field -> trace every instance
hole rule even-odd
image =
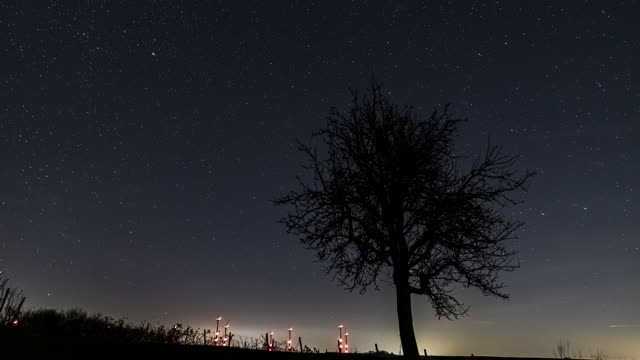
[[[155,359],[163,358],[178,359],[215,359],[334,360],[401,359],[400,355],[390,355],[385,352],[352,354],[326,353],[272,352],[235,347],[220,347],[201,345],[203,339],[195,337],[193,329],[179,325],[169,327],[145,325],[131,325],[124,321],[98,315],[89,315],[79,310],[58,311],[54,310],[36,310],[23,313],[18,325],[10,325],[0,326],[0,357],[9,354],[18,359],[40,358],[45,359]],[[540,358],[507,358],[476,356],[429,356],[429,360],[545,360]]]
[[[60,341],[54,334],[47,340],[21,336],[16,337],[9,334],[0,332],[0,353],[27,359],[35,358],[48,359],[172,359],[224,360],[231,359],[298,360],[338,360],[363,360],[402,359],[396,355],[366,353],[360,354],[273,352],[237,348],[217,347],[197,345],[161,344],[118,344],[86,341],[74,342],[67,338],[66,341]],[[429,360],[546,360],[541,358],[513,358],[478,356],[429,356]]]
[[[204,359],[221,360],[232,359],[303,360],[364,360],[401,359],[401,356],[368,354],[308,353],[266,352],[266,351],[191,345],[149,345],[151,344],[106,346],[99,344],[51,344],[39,346],[9,346],[11,354],[19,354],[27,358],[81,359],[107,358],[112,359]],[[429,356],[430,360],[536,360],[546,360],[541,358],[510,358],[477,356],[473,357],[453,356]]]

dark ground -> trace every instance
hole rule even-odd
[[[271,352],[236,348],[228,348],[196,345],[130,344],[118,344],[102,342],[80,341],[76,342],[70,341],[58,342],[54,334],[47,340],[24,337],[17,337],[4,333],[0,338],[0,353],[4,355],[12,355],[24,358],[83,359],[157,359],[163,358],[172,359],[253,359],[293,360],[297,359],[310,360],[355,359],[359,360],[374,359],[399,359],[398,355],[372,354],[304,353]],[[429,360],[507,360],[511,359],[524,360],[546,360],[542,358],[513,358],[482,356],[469,357],[465,356],[429,356]]]
[[[76,331],[73,335],[67,334],[61,329],[53,328],[47,331],[31,332],[9,328],[0,328],[0,359],[9,358],[10,355],[28,359],[34,358],[49,359],[159,359],[163,358],[172,359],[254,359],[293,360],[297,359],[310,360],[354,359],[358,360],[375,359],[397,359],[402,358],[398,355],[363,353],[343,354],[333,353],[323,353],[271,352],[256,350],[198,345],[165,344],[143,343],[138,344],[126,343],[127,339],[112,337],[87,337],[84,333]],[[551,360],[543,358],[515,358],[484,356],[429,356],[430,360]]]
[[[161,358],[182,359],[254,359],[293,360],[297,359],[310,360],[353,359],[359,360],[374,359],[398,359],[402,357],[395,355],[355,354],[321,353],[317,354],[309,353],[302,353],[272,352],[234,348],[217,348],[209,346],[179,345],[151,345],[147,344],[135,345],[118,345],[86,344],[59,344],[20,346],[9,345],[9,349],[2,347],[10,353],[28,358],[37,358],[43,356],[64,359],[93,359],[97,358],[122,359],[157,359]],[[512,358],[481,356],[470,357],[462,356],[430,356],[429,360],[508,360],[512,359],[523,360],[546,360],[541,358]]]

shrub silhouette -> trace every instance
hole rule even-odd
[[[123,319],[117,319],[99,314],[88,315],[85,311],[78,309],[63,311],[48,309],[26,311],[21,317],[19,325],[14,327],[15,332],[19,335],[31,338],[37,342],[80,342],[129,344],[142,343],[165,344],[202,344],[202,332],[194,330],[192,327],[179,324],[169,327],[163,325],[154,326],[149,323],[142,323],[134,326]]]

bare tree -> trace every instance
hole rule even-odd
[[[561,359],[582,359],[583,357],[582,352],[579,348],[575,348],[570,341],[562,341],[562,340],[557,343],[553,349],[553,353],[556,358]],[[602,351],[596,351],[598,352],[591,357],[594,359],[601,360],[600,356],[606,356]]]
[[[22,307],[25,301],[25,297],[21,289],[15,288],[11,288],[7,278],[3,278],[1,271],[0,273],[0,326],[5,325],[16,325],[21,313]]]
[[[479,288],[484,295],[509,298],[498,279],[499,272],[516,269],[515,252],[507,248],[505,243],[515,237],[515,231],[524,223],[507,219],[501,211],[504,207],[518,203],[510,194],[525,189],[533,173],[512,171],[517,157],[503,154],[498,147],[489,145],[484,153],[463,169],[461,158],[454,152],[454,142],[463,119],[452,117],[447,107],[434,111],[427,119],[417,119],[411,107],[401,107],[392,103],[374,80],[370,89],[362,98],[352,91],[353,101],[346,113],[333,108],[324,128],[313,135],[321,142],[324,156],[320,156],[317,147],[299,142],[299,148],[306,157],[305,169],[311,176],[307,178],[298,177],[298,188],[274,201],[275,205],[288,205],[292,210],[280,221],[308,248],[316,251],[318,258],[326,264],[326,269],[345,289],[366,291],[371,286],[377,289],[379,280],[390,279],[395,286],[401,343],[406,357],[417,359],[419,354],[412,323],[411,294],[427,295],[438,316],[452,319],[467,313],[468,308],[451,293],[457,285]]]
[[[591,359],[596,360],[608,360],[609,357],[607,353],[600,349],[596,349],[595,354],[594,352],[591,356]]]

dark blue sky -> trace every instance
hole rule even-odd
[[[640,231],[638,225],[640,142],[640,48],[636,18],[640,10],[638,1],[489,1],[324,1],[320,2],[260,1],[84,1],[4,1],[0,6],[0,269],[25,290],[30,307],[81,308],[140,321],[212,326],[218,313],[229,319],[237,334],[255,337],[272,328],[284,338],[289,323],[312,347],[331,348],[340,321],[350,329],[352,345],[364,352],[375,344],[397,353],[399,344],[393,292],[389,288],[363,295],[348,293],[335,286],[308,252],[275,221],[284,213],[269,203],[294,185],[301,158],[292,143],[322,126],[331,105],[343,109],[350,100],[348,88],[365,88],[373,72],[398,103],[414,104],[418,114],[428,115],[434,106],[451,102],[455,113],[470,117],[457,146],[461,153],[478,154],[488,139],[522,155],[521,166],[539,171],[522,206],[513,209],[513,215],[528,222],[513,246],[521,252],[521,269],[504,277],[513,300],[485,299],[471,290],[460,294],[471,307],[471,317],[455,322],[436,320],[425,298],[414,298],[414,321],[420,345],[437,354],[482,354],[550,356],[553,345],[564,338],[588,353],[600,347],[613,357],[640,357],[640,281]]]

